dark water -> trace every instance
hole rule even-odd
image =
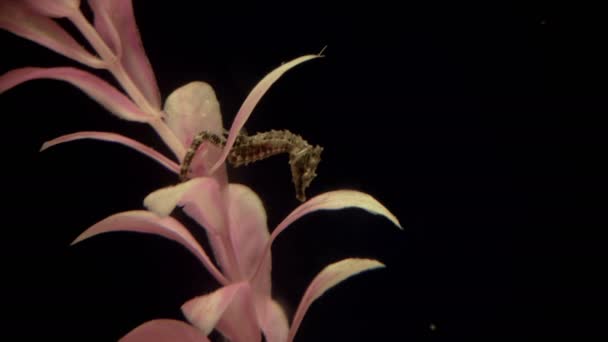
[[[308,283],[326,264],[348,257],[379,258],[388,268],[356,276],[328,293],[310,308],[295,341],[520,341],[568,337],[584,341],[606,338],[605,245],[602,232],[606,227],[606,147],[607,81],[605,43],[606,22],[594,5],[569,7],[546,3],[469,2],[390,5],[378,3],[337,6],[320,3],[261,5],[214,4],[199,8],[191,2],[153,3],[134,1],[137,19],[163,95],[192,80],[207,80],[216,90],[227,126],[254,83],[280,63],[303,54],[316,53],[327,44],[326,58],[301,65],[287,74],[265,95],[246,127],[251,132],[286,128],[326,148],[310,195],[346,187],[370,193],[394,212],[406,229],[400,232],[384,219],[355,210],[316,213],[299,220],[275,242],[273,268],[275,295],[291,315]],[[38,154],[41,143],[59,135],[82,130],[115,131],[167,152],[149,128],[115,119],[73,87],[54,81],[35,81],[2,95],[4,208],[2,247],[4,310],[11,340],[53,336],[65,340],[115,340],[142,322],[156,318],[183,319],[178,307],[185,301],[218,286],[194,258],[179,245],[156,237],[122,233],[101,236],[71,248],[68,244],[89,225],[115,212],[141,208],[144,195],[177,180],[155,163],[126,148],[106,143],[76,142]],[[272,228],[299,203],[294,198],[286,157],[282,156],[230,172],[233,180],[251,186],[264,200]],[[71,65],[71,61],[2,31],[2,71],[26,65],[44,66]]]

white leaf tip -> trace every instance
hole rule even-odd
[[[41,146],[39,150],[39,152],[43,152],[44,151],[53,145],[48,141],[47,141],[45,142],[41,145]]]
[[[386,268],[385,264],[375,259],[359,258],[352,258],[353,261],[355,261],[361,265],[365,267],[365,270],[369,270],[379,268]]]
[[[84,233],[83,233],[76,237],[70,244],[70,246],[73,246],[88,238],[89,236]]]
[[[146,196],[143,203],[145,207],[149,210],[162,217],[169,216],[178,204],[181,197],[183,195],[184,185],[178,184],[180,185],[160,189],[153,192]]]

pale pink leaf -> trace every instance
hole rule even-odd
[[[177,242],[181,244],[196,256],[213,276],[222,284],[227,284],[228,282],[221,272],[213,264],[206,253],[186,228],[180,223],[172,217],[160,217],[151,212],[141,210],[118,213],[110,216],[98,222],[86,230],[71,243],[75,244],[96,235],[109,232],[126,231],[153,234],[158,235]]]
[[[203,130],[222,136],[223,128],[220,106],[214,91],[209,84],[202,82],[192,82],[178,88],[169,95],[164,104],[164,110],[167,115],[166,120],[167,124],[184,146],[190,146],[194,137]],[[221,152],[220,148],[212,145],[205,149],[201,148],[195,156],[191,164],[191,177],[210,176],[209,169],[218,159]],[[227,184],[226,168],[223,168],[213,175],[221,185]]]
[[[46,78],[65,81],[72,84],[80,89],[105,108],[119,117],[127,120],[141,122],[147,122],[154,119],[155,116],[142,111],[129,99],[115,88],[103,80],[92,74],[75,68],[69,67],[43,68],[27,67],[9,71],[0,77],[0,94],[20,84],[29,80]]]
[[[182,86],[173,91],[167,98],[164,105],[164,110],[167,114],[166,123],[182,143],[186,146],[190,145],[194,136],[204,130],[220,135],[223,134],[223,127],[220,106],[213,88],[205,82],[195,81]]]
[[[216,326],[217,330],[230,341],[257,342],[261,342],[261,334],[256,315],[256,310],[254,304],[254,295],[247,282],[236,292],[232,301]]]
[[[161,216],[168,216],[177,205],[191,207],[190,216],[207,229],[214,233],[220,232],[225,224],[223,220],[223,215],[221,209],[223,202],[217,182],[212,178],[204,177],[200,177],[172,186],[157,190],[149,194],[144,200],[144,205],[150,210]]]
[[[266,221],[266,214],[260,198],[250,189],[242,185],[230,184],[225,195],[221,191],[219,186],[213,177],[198,177],[180,184],[155,191],[146,197],[144,204],[148,209],[162,216],[170,215],[176,206],[183,206],[184,211],[206,230],[216,258],[221,267],[228,275],[235,276],[241,275],[251,278],[265,250],[269,237]],[[251,282],[255,291],[269,295],[271,290],[271,280],[270,276],[271,266],[270,253],[265,255],[266,261],[258,276]],[[234,251],[238,270],[231,267],[233,263],[227,262],[226,245],[227,238]],[[224,221],[226,213],[228,218],[228,224]]]
[[[189,325],[184,322],[170,319],[156,319],[144,323],[131,331],[119,340],[119,342],[210,342],[210,340],[193,326]]]
[[[283,310],[279,304],[268,296],[259,296],[261,297],[256,306],[256,309],[260,326],[265,337],[265,342],[283,342],[287,341],[289,330],[289,324],[286,316]]]
[[[360,208],[374,214],[380,215],[385,217],[398,227],[402,228],[397,218],[384,206],[370,195],[362,192],[351,190],[338,190],[324,193],[312,198],[299,206],[288,215],[272,232],[269,242],[265,248],[265,253],[270,253],[271,244],[276,238],[281,233],[292,223],[301,217],[309,213],[319,210],[335,210],[347,208]],[[259,264],[255,277],[258,276],[257,272],[261,272],[267,265]],[[265,258],[263,262],[267,262]]]
[[[48,141],[43,144],[41,148],[41,152],[55,145],[71,141],[86,139],[91,139],[117,143],[130,147],[156,161],[166,168],[175,173],[179,173],[180,166],[157,151],[152,148],[130,138],[115,133],[90,131],[82,131],[76,133],[64,135]]]
[[[0,28],[7,30],[19,36],[35,42],[67,57],[94,68],[99,68],[104,64],[101,60],[90,53],[70,36],[67,32],[51,19],[33,11],[24,1],[0,1]]]
[[[148,195],[144,200],[144,205],[150,210],[161,216],[169,216],[176,206],[182,206],[185,213],[191,217],[200,225],[205,229],[216,259],[221,268],[229,275],[237,275],[238,271],[230,268],[226,258],[225,244],[222,239],[222,235],[227,236],[225,230],[225,217],[226,211],[223,197],[218,183],[214,178],[204,177],[198,177],[177,185],[160,189]]]
[[[377,260],[349,258],[329,265],[322,270],[314,279],[308,287],[303,296],[297,309],[290,329],[288,341],[292,341],[301,323],[304,316],[311,304],[328,290],[350,277],[365,271],[383,267],[385,266]]]
[[[312,198],[299,206],[288,215],[277,227],[273,232],[272,239],[273,239],[292,223],[301,217],[309,213],[320,210],[337,210],[347,208],[357,208],[365,210],[370,213],[380,215],[385,217],[398,227],[402,229],[401,225],[395,215],[369,194],[353,190],[337,190],[320,194]]]
[[[256,270],[256,266],[260,263],[266,245],[269,239],[269,234],[267,223],[266,211],[258,195],[249,188],[243,185],[237,184],[230,184],[228,188],[228,209],[230,225],[230,236],[236,253],[236,257],[240,270],[240,274],[250,279]],[[271,258],[270,253],[265,255],[266,260],[265,267],[253,281],[251,285],[256,293],[270,296],[271,290]]]
[[[112,21],[111,15],[106,8],[110,3],[106,1],[88,1],[92,9],[94,17],[94,24],[95,30],[114,54],[116,56],[122,56],[122,46],[120,34]]]
[[[156,109],[160,109],[161,105],[161,100],[159,91],[154,73],[144,49],[138,28],[136,23],[131,0],[88,0],[95,15],[95,27],[104,40],[109,46],[114,47],[114,52],[118,54],[121,62],[129,75],[136,85],[142,92],[144,96]],[[117,36],[119,40],[120,45],[118,45]]]
[[[80,0],[25,0],[29,6],[39,13],[43,15],[58,18],[66,17],[78,11],[80,6]]]
[[[237,113],[230,129],[226,145],[219,159],[211,169],[211,173],[215,172],[224,162],[235,141],[236,138],[261,98],[271,86],[274,83],[287,71],[301,63],[315,58],[322,57],[319,55],[305,55],[283,64],[269,73],[254,87],[245,100]]]
[[[194,298],[185,303],[181,308],[184,315],[189,321],[206,335],[210,334],[232,301],[235,295],[246,284],[242,283],[237,283],[225,286],[209,294]]]

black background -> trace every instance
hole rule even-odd
[[[598,8],[578,1],[574,6],[542,3],[428,1],[423,4],[345,3],[224,4],[177,1],[134,2],[138,24],[163,97],[188,81],[203,80],[215,87],[227,127],[246,95],[259,79],[282,62],[326,48],[324,59],[308,62],[288,72],[264,97],[245,127],[251,132],[287,128],[326,148],[310,195],[346,187],[370,193],[396,214],[406,229],[401,232],[384,219],[355,210],[314,213],[298,221],[277,240],[273,250],[274,293],[291,315],[309,281],[327,264],[348,257],[379,258],[388,268],[355,277],[326,294],[311,307],[298,333],[296,341],[520,341],[562,337],[599,341],[607,336],[606,240],[601,238],[606,226],[606,139],[607,89],[606,18]],[[69,243],[88,226],[113,213],[141,208],[145,194],[176,182],[176,178],[154,162],[123,146],[93,141],[72,142],[39,154],[40,144],[59,135],[84,130],[113,131],[132,137],[167,153],[150,128],[116,119],[72,86],[53,80],[30,81],[2,95],[3,207],[2,264],[3,310],[9,317],[3,334],[16,341],[36,336],[85,341],[113,341],[145,321],[156,318],[184,319],[178,309],[183,302],[218,286],[196,259],[178,244],[153,236],[124,233],[105,234],[70,248]],[[263,198],[272,228],[296,206],[285,156],[231,171],[232,180],[252,187]],[[23,39],[1,32],[2,72],[21,66],[55,66],[76,64]]]

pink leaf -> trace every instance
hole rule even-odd
[[[41,151],[43,151],[50,147],[66,142],[84,139],[92,139],[118,143],[132,148],[153,159],[174,173],[179,173],[180,166],[157,151],[139,142],[127,137],[118,134],[107,132],[83,131],[75,133],[61,136],[46,142],[42,146]]]
[[[280,305],[269,297],[261,297],[256,307],[257,313],[261,328],[264,334],[266,342],[283,342],[287,341],[289,330],[289,325],[284,312]]]
[[[186,148],[190,146],[195,135],[203,131],[211,132],[219,135],[223,135],[223,127],[219,104],[214,91],[211,86],[203,82],[191,82],[177,89],[170,94],[166,100],[164,106],[164,110],[167,114],[166,123]],[[210,176],[209,169],[218,159],[221,151],[218,147],[211,145],[206,150],[200,149],[195,156],[191,165],[191,177]],[[223,187],[227,183],[226,168],[225,167],[213,175]]]
[[[211,173],[215,172],[224,162],[228,154],[234,143],[236,138],[251,114],[253,110],[261,98],[275,81],[276,82],[284,73],[297,65],[309,60],[320,57],[320,55],[305,55],[283,64],[266,75],[253,89],[249,94],[241,106],[234,120],[230,130],[226,145],[220,158],[211,169]]]
[[[261,333],[258,325],[254,303],[254,295],[247,282],[235,295],[228,308],[218,323],[216,328],[223,336],[227,337],[230,341],[257,342],[261,342]]]
[[[181,205],[186,213],[201,225],[206,231],[217,260],[223,270],[232,278],[243,277],[251,278],[265,250],[269,237],[265,210],[259,197],[250,189],[242,185],[234,184],[229,184],[226,195],[222,194],[218,183],[211,177],[199,177],[180,184],[155,191],[146,197],[144,204],[148,209],[162,216],[168,216],[177,205]],[[270,271],[271,271],[270,252],[264,256],[267,262],[252,283],[252,287],[258,292],[270,295],[271,287]],[[233,268],[231,263],[227,261],[226,241],[231,244],[234,251],[238,269]],[[227,212],[229,222],[224,221]]]
[[[292,341],[298,329],[307,310],[314,301],[330,289],[346,279],[359,273],[385,266],[376,260],[350,258],[331,264],[326,267],[316,276],[307,289],[300,302],[295,314],[289,334],[288,341]]]
[[[156,319],[144,323],[133,330],[119,340],[119,342],[211,342],[208,338],[195,328],[181,321],[169,319]]]
[[[173,186],[167,187],[154,191],[145,198],[144,205],[150,210],[161,216],[169,216],[177,205],[182,205],[192,218],[193,218],[207,230],[215,234],[221,233],[224,228],[225,224],[222,212],[223,200],[217,183],[213,178],[205,177],[200,177]]]
[[[0,28],[5,29],[19,36],[35,42],[67,57],[94,68],[100,68],[104,63],[98,58],[92,55],[71,37],[67,32],[51,19],[34,12],[24,1],[0,1]]]
[[[209,294],[197,297],[186,302],[181,309],[188,321],[202,331],[204,335],[210,334],[232,301],[236,293],[244,287],[245,283],[236,283],[221,288]]]
[[[47,16],[60,18],[69,16],[75,12],[79,10],[80,4],[80,0],[25,0],[31,8],[44,15]]]
[[[147,57],[145,52],[135,19],[131,0],[89,0],[89,3],[95,14],[95,27],[104,40],[119,56],[120,60],[130,77],[136,85],[143,93],[145,97],[156,109],[160,109],[161,103],[160,95],[153,70]]]
[[[228,276],[235,276],[239,273],[238,270],[231,268],[227,260],[224,240],[227,235],[225,231],[225,206],[223,197],[219,185],[215,179],[208,177],[199,177],[177,185],[160,189],[148,195],[144,201],[144,205],[150,210],[161,216],[169,216],[177,205],[183,206],[183,211],[195,220],[195,221],[205,229],[214,253],[216,259],[221,268],[225,271]]]
[[[147,122],[156,118],[152,115],[144,112],[140,109],[124,95],[111,85],[99,78],[87,72],[74,68],[69,67],[43,68],[27,67],[9,71],[0,77],[0,94],[11,88],[19,84],[29,80],[47,78],[65,81],[74,85],[80,89],[108,110],[121,118],[132,121],[143,122]]]
[[[223,130],[222,119],[220,111],[220,106],[213,88],[205,82],[195,81],[182,86],[173,91],[167,98],[164,105],[164,110],[167,114],[166,120],[167,124],[178,138],[185,146],[189,146],[192,142],[194,136],[204,130],[220,135],[223,134]]]
[[[383,215],[398,227],[402,228],[397,218],[386,208],[379,202],[371,196],[365,193],[351,190],[338,190],[324,193],[312,198],[299,206],[286,217],[272,232],[269,243],[265,246],[265,253],[270,253],[271,244],[281,232],[283,232],[290,224],[306,214],[319,210],[337,210],[351,207],[363,209],[373,214]],[[258,276],[257,272],[266,267],[264,264],[258,266],[258,270],[254,277]],[[262,262],[267,262],[265,258]]]
[[[390,211],[374,198],[368,194],[362,192],[351,190],[337,190],[323,193],[300,205],[285,218],[277,227],[273,232],[272,239],[282,232],[286,227],[299,218],[309,213],[319,210],[337,210],[351,207],[363,209],[373,214],[381,215],[385,217],[398,227],[402,229],[398,220]]]
[[[266,214],[264,207],[258,195],[249,188],[239,184],[230,184],[228,188],[228,209],[230,224],[230,235],[236,254],[237,261],[240,269],[239,273],[248,278],[252,277],[264,253],[264,249],[268,242],[269,236]],[[256,293],[270,296],[271,292],[271,257],[269,252],[265,257],[266,259],[265,267],[254,280],[251,285]]]
[[[89,5],[91,6],[94,16],[94,26],[97,33],[115,55],[119,57],[123,55],[122,50],[122,46],[120,34],[113,23],[109,12],[105,7],[112,4],[108,2],[93,1],[89,0]]]
[[[220,271],[213,264],[206,253],[186,228],[177,221],[171,217],[160,217],[151,212],[145,211],[128,211],[109,216],[90,227],[71,243],[75,244],[98,234],[109,232],[124,231],[137,232],[158,235],[177,242],[181,244],[196,256],[197,256],[210,273],[222,284],[227,284],[228,282]]]

